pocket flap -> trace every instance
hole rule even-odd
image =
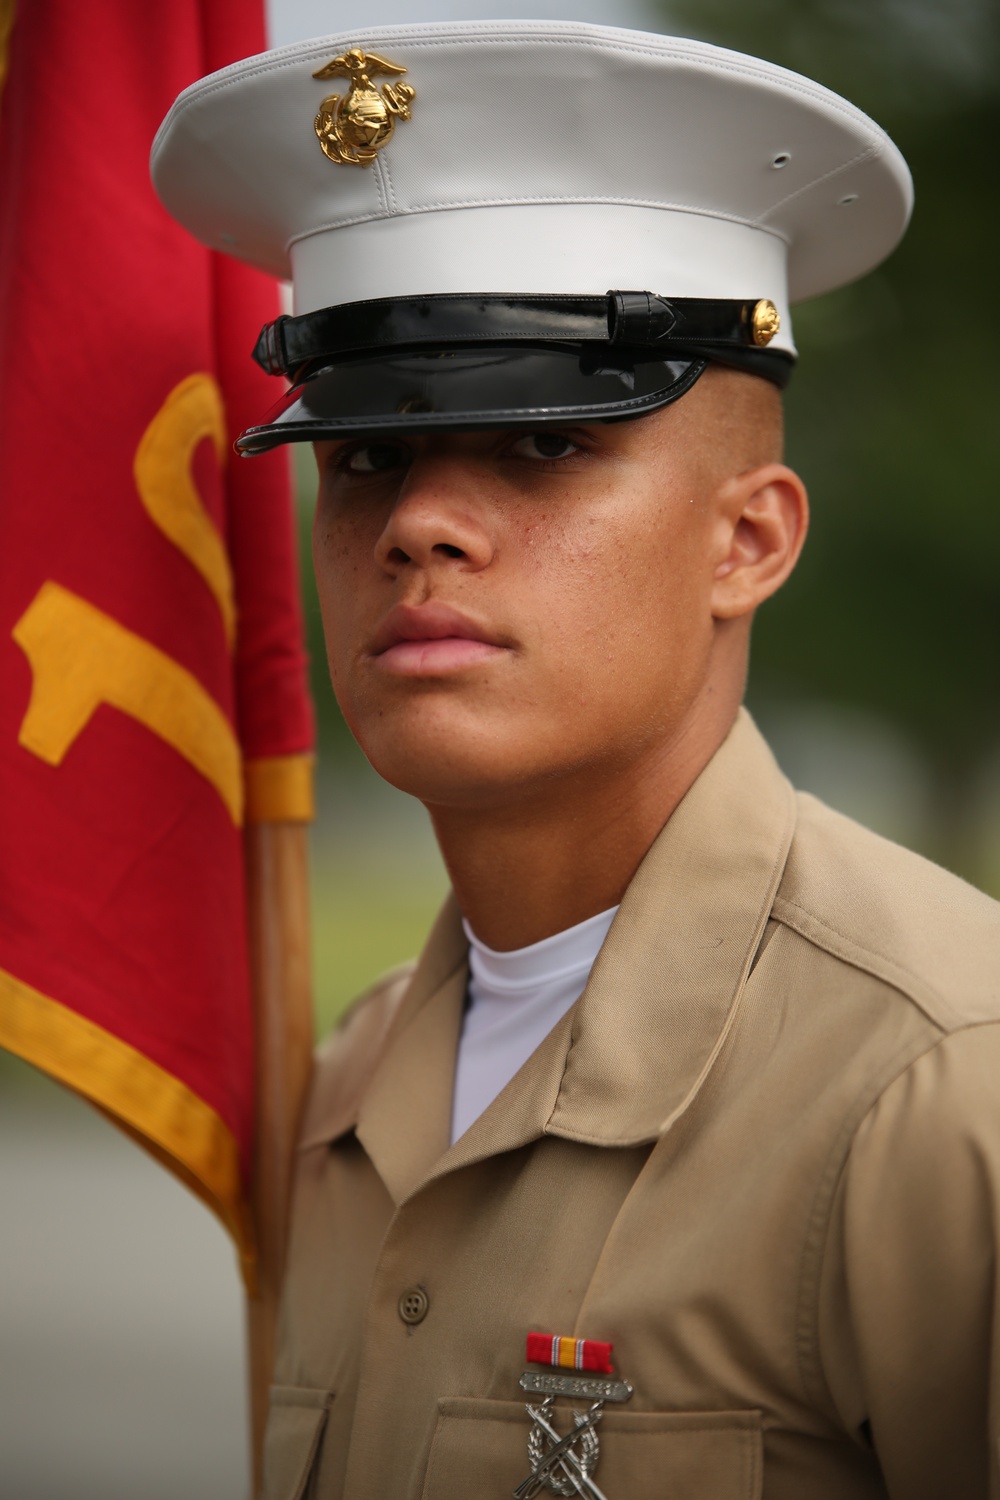
[[[597,1428],[599,1454],[595,1454],[595,1483],[613,1500],[706,1500],[760,1500],[762,1479],[761,1417],[758,1411],[684,1412],[635,1412],[605,1408]],[[424,1500],[465,1500],[473,1473],[482,1494],[508,1494],[531,1473],[534,1462],[527,1449],[531,1424],[524,1405],[504,1401],[449,1398],[441,1400],[423,1491]],[[557,1431],[570,1432],[572,1410],[559,1409],[551,1415]]]
[[[319,1447],[333,1396],[332,1392],[312,1388],[280,1385],[271,1387],[269,1416],[265,1433],[263,1464],[263,1500],[302,1500]]]

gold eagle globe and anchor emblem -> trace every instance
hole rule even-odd
[[[314,120],[315,133],[326,156],[334,163],[367,166],[374,162],[379,151],[391,138],[397,119],[409,120],[416,90],[407,83],[385,83],[380,90],[371,79],[382,74],[398,76],[407,72],[406,68],[374,53],[353,47],[311,75],[319,81],[341,76],[351,80],[347,95],[331,94],[323,100]]]

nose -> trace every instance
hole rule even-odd
[[[427,570],[440,567],[455,568],[463,572],[476,572],[488,566],[495,554],[495,544],[473,467],[457,458],[417,456],[411,464],[391,512],[376,545],[376,559],[380,566],[394,577],[409,567]]]

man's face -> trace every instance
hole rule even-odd
[[[710,685],[715,628],[710,599],[724,534],[713,501],[721,479],[705,429],[714,392],[707,376],[681,401],[649,417],[613,424],[318,443],[320,486],[314,533],[314,555],[332,682],[347,723],[381,776],[429,804],[492,807],[643,773],[682,733],[692,704]]]

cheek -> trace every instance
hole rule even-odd
[[[548,565],[541,569],[540,584],[548,616],[562,643],[575,655],[590,656],[591,670],[605,674],[640,670],[657,674],[676,671],[677,658],[689,655],[703,636],[707,642],[711,627],[708,569],[703,565],[704,541],[691,517],[654,505],[635,509],[613,528],[595,521],[592,525],[557,538],[547,551]]]
[[[363,585],[371,573],[371,558],[375,541],[365,534],[366,528],[320,509],[315,518],[312,537],[314,569],[330,668],[336,685],[342,662],[362,627]]]

